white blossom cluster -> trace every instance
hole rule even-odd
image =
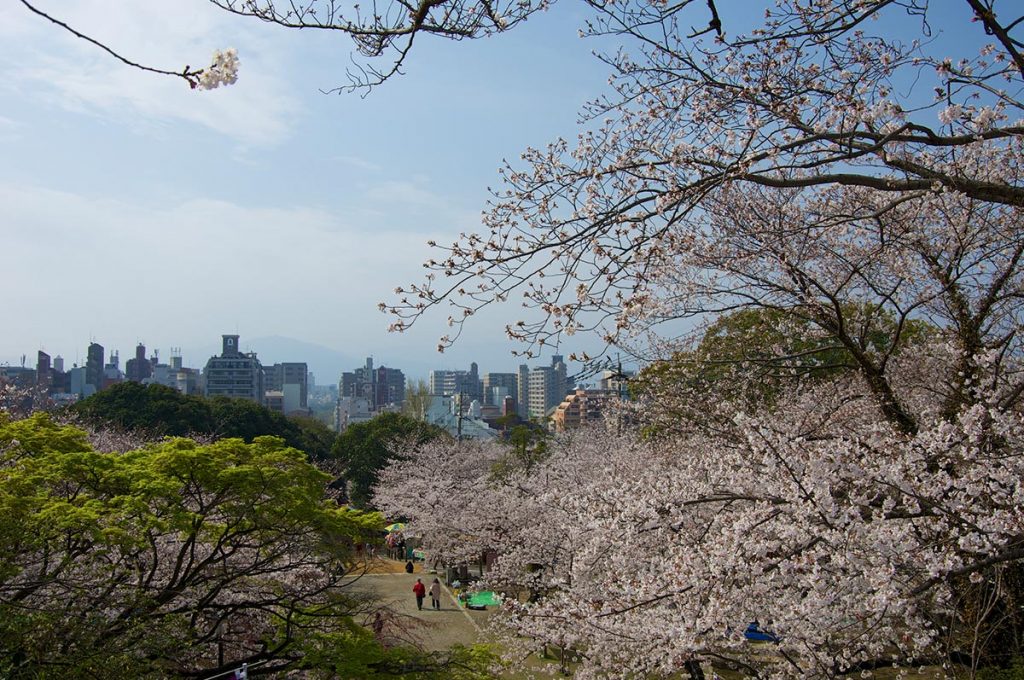
[[[592,430],[557,442],[547,460],[506,475],[494,475],[502,449],[492,444],[433,444],[383,473],[376,501],[389,512],[408,514],[432,555],[455,564],[494,549],[499,557],[485,584],[507,595],[499,620],[511,649],[544,644],[575,649],[582,657],[575,677],[670,676],[690,658],[732,659],[758,669],[764,677],[832,677],[858,663],[886,659],[903,663],[940,654],[950,633],[949,616],[964,593],[955,579],[967,579],[977,588],[998,587],[999,565],[1010,562],[1024,528],[1024,423],[1019,415],[981,404],[966,409],[955,422],[935,419],[909,438],[888,425],[864,395],[864,383],[842,379],[793,396],[785,408],[763,417],[738,416],[732,429],[653,440]],[[739,633],[755,619],[781,638],[770,654],[747,643]]]
[[[239,64],[237,52],[233,47],[222,51],[217,49],[213,54],[210,66],[203,70],[199,76],[197,85],[200,89],[209,90],[215,89],[223,85],[225,86],[233,84],[237,81]]]

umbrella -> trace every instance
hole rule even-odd
[[[385,530],[391,533],[395,532],[400,531],[405,528],[406,525],[403,523],[394,523],[385,527]]]

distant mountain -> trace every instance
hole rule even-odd
[[[245,351],[255,351],[263,365],[286,362],[305,362],[315,377],[317,384],[329,384],[338,382],[342,371],[351,371],[364,363],[365,359],[359,359],[333,349],[320,345],[282,336],[267,336],[254,338],[241,338],[239,343]]]

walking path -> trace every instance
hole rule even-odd
[[[371,565],[371,569],[353,585],[356,590],[373,594],[400,615],[416,621],[415,632],[425,648],[432,651],[443,650],[454,644],[470,645],[481,640],[481,631],[489,615],[487,611],[468,610],[460,606],[453,594],[442,581],[441,610],[429,609],[430,599],[428,592],[422,611],[418,610],[412,588],[417,578],[421,578],[428,590],[436,574],[420,571],[421,565],[417,564],[417,571],[410,575],[401,570],[395,573],[394,565],[401,567],[405,564],[379,559]]]

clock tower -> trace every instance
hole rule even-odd
[[[239,351],[238,345],[239,335],[222,335],[222,356],[238,355]]]

